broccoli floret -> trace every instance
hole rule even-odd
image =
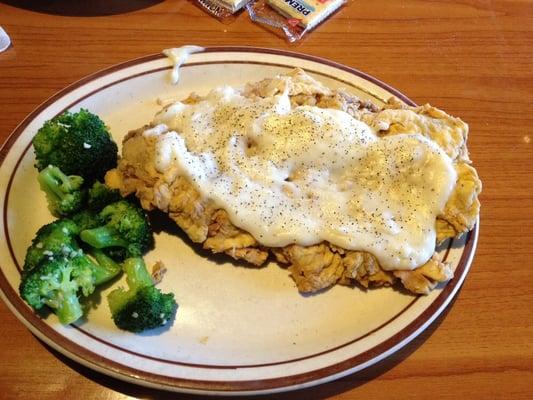
[[[122,200],[119,190],[110,188],[104,184],[96,180],[93,185],[89,190],[88,203],[88,207],[93,210],[97,212],[101,211],[104,207],[110,204]]]
[[[87,209],[79,212],[75,214],[70,216],[70,218],[77,226],[80,232],[84,230],[89,229],[95,228],[103,224],[97,212]]]
[[[54,216],[67,216],[77,211],[83,207],[86,193],[83,187],[83,178],[75,175],[67,176],[57,166],[49,165],[40,172],[38,176],[38,181],[41,189],[45,192],[49,209]]]
[[[78,292],[86,296],[94,292],[95,287],[113,278],[121,272],[121,266],[100,252],[94,254],[96,262],[82,253],[73,257],[64,257],[47,259],[43,261],[29,273],[23,275],[19,290],[21,295],[30,306],[37,310],[41,309],[45,305],[51,308],[58,317],[61,323],[68,324],[74,322],[83,315],[83,310],[78,298]]]
[[[20,288],[20,294],[34,309],[41,309],[45,304],[53,309],[62,323],[67,324],[77,320],[83,313],[77,296],[80,291],[85,297],[93,292],[96,286],[113,278],[121,272],[121,266],[100,251],[93,249],[90,256],[86,255],[75,240],[80,228],[72,221],[67,219],[63,219],[44,226],[38,231],[27,252],[25,260]]]
[[[107,171],[115,167],[117,163],[118,147],[111,137],[103,121],[97,116],[82,108],[78,113],[66,112],[46,122],[39,130],[33,140],[33,145],[36,156],[36,167],[40,171],[50,165],[58,166],[66,175],[77,175],[83,177],[87,183],[97,179],[102,179]]]
[[[124,200],[106,206],[98,215],[102,221],[103,225],[95,228],[84,230],[80,233],[80,237],[84,242],[97,249],[106,249],[110,255],[115,256],[119,259],[142,256],[153,244],[153,234],[146,214],[141,208]]]
[[[92,280],[92,270],[86,263],[86,258],[82,256],[71,259],[62,258],[44,262],[32,270],[32,273],[23,277],[19,290],[21,295],[29,305],[38,310],[47,305],[54,311],[59,318],[60,322],[64,324],[69,324],[82,317],[83,311],[78,299],[77,293],[82,286],[87,293],[94,289],[94,285],[91,285]]]
[[[122,308],[112,308],[113,319],[117,327],[121,329],[133,332],[140,332],[162,326],[166,324],[172,316],[177,306],[172,293],[164,294],[158,289],[153,286],[146,286],[138,290],[133,298],[125,303]],[[119,296],[108,297],[111,306],[114,298]],[[115,292],[125,294],[130,292]]]
[[[90,265],[95,276],[95,283],[100,284],[112,278],[121,272],[121,266],[115,262],[101,251],[90,247],[87,253],[89,258],[80,247],[77,241],[77,237],[81,230],[79,226],[73,221],[69,219],[60,219],[44,226],[38,231],[30,246],[27,251],[23,268],[23,278],[31,274],[40,264],[60,259],[72,259],[82,257],[87,258],[87,265]]]
[[[79,234],[80,230],[78,226],[72,221],[68,219],[61,219],[45,225],[38,230],[35,237],[27,250],[23,268],[23,275],[28,274],[42,262],[49,259],[55,259],[66,256],[73,256],[78,255],[81,251],[74,237]]]
[[[173,293],[164,294],[155,287],[143,261],[141,258],[127,258],[123,264],[123,269],[126,274],[126,279],[129,290],[126,291],[122,288],[118,288],[112,291],[108,296],[108,301],[114,322],[119,328],[133,332],[139,332],[165,325],[172,317],[177,307]]]

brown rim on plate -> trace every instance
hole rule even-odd
[[[477,237],[477,224],[473,231],[468,234],[464,250],[455,273],[456,277],[446,285],[439,295],[427,309],[406,327],[388,339],[374,347],[354,357],[326,367],[296,375],[267,379],[248,381],[220,381],[184,379],[155,374],[132,368],[105,358],[78,345],[58,333],[45,323],[27,306],[13,289],[0,268],[0,286],[11,309],[31,331],[57,350],[74,359],[102,372],[131,381],[140,379],[139,383],[155,387],[162,386],[168,389],[191,391],[243,392],[285,388],[306,383],[308,384],[338,374],[352,370],[361,364],[377,362],[382,355],[396,347],[404,345],[439,314],[455,293],[464,279]],[[110,73],[133,66],[166,57],[159,54],[155,54],[122,63],[100,71],[76,82],[57,93],[40,105],[16,127],[0,150],[0,166],[8,152],[22,132],[33,119],[57,100],[75,89]],[[401,93],[375,78],[349,67],[322,58],[285,51],[247,47],[210,47],[204,52],[249,52],[273,54],[312,61],[340,69],[362,78],[386,90],[411,106],[416,104]],[[7,212],[8,196],[15,172],[30,145],[23,152],[11,174],[5,198],[3,214],[5,235],[14,263],[18,267],[9,239],[7,224]],[[69,105],[67,109],[98,91],[133,77],[155,72],[170,68],[164,67],[129,76],[101,87],[81,97]],[[298,359],[311,358],[324,353],[342,348],[345,344],[323,352]],[[291,65],[244,61],[241,63],[251,63],[289,67]],[[354,85],[318,71],[310,71],[350,85]],[[218,367],[213,365],[207,366],[181,363],[181,365],[214,368]],[[189,66],[208,64],[213,62],[188,63]],[[226,368],[249,368],[254,366],[229,366]],[[239,63],[239,61],[217,61],[214,63]],[[371,332],[367,333],[364,338],[382,327],[380,326]],[[416,301],[417,296],[401,313]],[[74,327],[85,333],[81,328]],[[144,355],[132,353],[137,356]]]

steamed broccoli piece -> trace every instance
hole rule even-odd
[[[83,178],[75,175],[67,176],[57,166],[49,165],[40,172],[38,176],[38,180],[41,190],[45,191],[49,209],[54,216],[67,216],[77,211],[83,207],[85,198],[86,192],[83,188]]]
[[[94,283],[98,285],[113,278],[121,272],[121,266],[101,251],[90,247],[87,254],[80,247],[77,241],[81,228],[73,220],[67,219],[60,219],[44,226],[38,231],[27,251],[23,268],[23,278],[32,274],[34,270],[42,264],[51,261],[62,259],[86,258],[86,263],[92,270],[94,277]]]
[[[79,291],[85,297],[94,292],[95,287],[111,279],[121,272],[121,266],[102,253],[95,253],[96,263],[82,253],[73,257],[47,258],[31,271],[23,276],[19,289],[21,295],[31,307],[38,310],[46,306],[50,307],[57,316],[62,324],[70,324],[80,318],[84,313],[78,297]]]
[[[70,219],[75,223],[78,228],[80,232],[84,230],[95,228],[103,224],[97,212],[93,211],[89,209],[85,209],[75,214],[70,216]]]
[[[75,256],[81,251],[74,237],[80,233],[78,226],[72,221],[68,219],[61,219],[45,225],[38,230],[35,237],[27,250],[23,268],[23,276],[28,274],[42,262],[51,258],[58,258],[66,256]]]
[[[33,269],[43,262],[61,258],[71,258],[83,256],[84,252],[78,244],[77,237],[82,229],[83,225],[79,225],[73,220],[64,218],[41,227],[27,250],[23,268],[23,275],[29,275]],[[98,249],[89,248],[88,253],[95,261],[89,260],[92,264],[93,272],[100,276],[109,274],[109,269],[113,274],[108,278],[110,279],[121,271],[120,265],[115,262]],[[87,225],[89,222],[90,213],[83,212],[73,216],[75,217],[87,214]],[[100,279],[97,283],[103,283]]]
[[[119,296],[118,295],[108,297],[112,311],[113,319],[118,328],[132,332],[139,332],[163,326],[171,319],[177,306],[172,293],[164,294],[158,289],[153,286],[147,286],[141,288],[135,292],[135,296],[123,304],[121,308],[116,308],[116,306],[111,306],[116,301],[120,304],[120,300],[116,300]],[[119,292],[125,294],[130,292]]]
[[[19,288],[21,296],[37,311],[46,305],[53,309],[62,323],[68,324],[78,319],[83,312],[77,296],[79,292],[85,296],[91,294],[97,286],[117,276],[121,271],[121,266],[98,250],[93,250],[91,256],[87,256],[79,246],[76,240],[79,228],[72,220],[63,219],[44,226],[38,231],[27,252],[22,275],[22,280]]]
[[[106,206],[99,214],[103,226],[81,231],[80,237],[84,242],[97,249],[105,249],[111,255],[119,259],[142,256],[153,244],[153,234],[147,217],[144,211],[139,207],[124,200]]]
[[[95,181],[92,187],[89,189],[88,204],[89,209],[99,212],[106,206],[110,204],[122,200],[119,190],[110,188],[104,184],[98,181]]]
[[[78,113],[66,112],[46,122],[39,130],[33,140],[33,145],[36,156],[36,167],[40,171],[50,165],[56,166],[67,175],[77,175],[83,177],[87,183],[98,179],[102,179],[106,172],[116,166],[117,160],[118,147],[111,137],[103,121],[97,116],[82,108]]]
[[[91,249],[89,254],[96,262],[92,266],[95,285],[97,286],[108,281],[112,279],[122,272],[121,265],[115,262],[112,258],[108,257],[105,253],[99,250],[95,249]]]
[[[123,269],[126,274],[126,279],[129,290],[127,292],[122,288],[118,288],[112,291],[108,296],[108,301],[114,323],[121,329],[133,332],[139,332],[165,325],[172,317],[177,307],[173,293],[164,294],[155,287],[143,261],[141,258],[127,258],[123,264]]]
[[[80,289],[85,293],[90,294],[94,289],[92,274],[93,273],[88,260],[82,256],[70,259],[64,258],[54,259],[43,262],[33,269],[31,273],[24,276],[19,289],[21,295],[31,307],[37,310],[41,309],[45,305],[51,308],[58,317],[61,323],[68,324],[74,322],[84,314],[80,303],[77,294]]]

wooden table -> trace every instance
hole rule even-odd
[[[533,124],[531,103],[533,91],[533,3],[529,1],[422,1],[353,1],[301,43],[292,46],[248,20],[244,13],[233,24],[225,25],[203,13],[190,2],[170,0],[66,2],[58,1],[35,2],[10,0],[0,2],[0,23],[11,36],[14,46],[0,56],[0,142],[4,141],[17,124],[42,101],[73,81],[115,63],[184,44],[213,45],[249,45],[287,49],[328,58],[363,70],[398,88],[419,103],[429,102],[470,123],[469,149],[483,182],[480,240],[473,266],[454,304],[427,331],[396,354],[366,370],[318,387],[275,397],[292,398],[424,399],[429,398],[533,399],[533,260]],[[190,398],[127,384],[92,371],[65,358],[36,339],[0,301],[0,399],[116,399],[130,396],[145,398]]]

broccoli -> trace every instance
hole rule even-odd
[[[44,123],[33,139],[33,145],[36,157],[36,167],[40,171],[50,165],[56,166],[68,175],[77,175],[83,177],[88,183],[98,179],[102,179],[107,171],[115,167],[117,163],[118,147],[111,137],[103,121],[97,116],[84,109],[76,113],[66,112]]]
[[[21,295],[31,307],[37,310],[41,309],[45,305],[49,306],[57,315],[61,323],[65,324],[69,324],[82,317],[83,311],[77,295],[80,288],[86,293],[90,293],[94,288],[91,269],[87,264],[87,259],[82,256],[69,259],[65,258],[53,259],[41,263],[22,279],[19,290]]]
[[[23,275],[19,290],[22,297],[28,304],[36,310],[40,310],[45,305],[51,308],[58,317],[62,324],[69,324],[80,318],[84,313],[78,297],[79,290],[85,297],[93,293],[96,286],[116,276],[121,271],[120,266],[101,253],[96,256],[98,263],[94,262],[82,253],[73,257],[62,257],[45,259],[30,272]]]
[[[102,225],[98,227],[84,230],[80,233],[80,237],[84,242],[97,249],[106,249],[108,253],[117,259],[142,256],[149,248],[153,246],[153,234],[146,214],[141,208],[125,200],[121,200],[107,206],[99,213],[99,217],[102,221]]]
[[[80,228],[80,232],[86,230],[88,230],[99,227],[105,223],[100,217],[98,213],[90,209],[86,209],[70,217],[76,224]],[[104,248],[106,254],[116,260],[123,261],[127,256],[127,249],[119,247]],[[94,252],[95,248],[88,244],[82,241],[82,247],[88,248],[90,252]]]
[[[96,263],[82,253],[78,253],[72,257],[47,258],[23,276],[19,289],[21,295],[31,307],[38,310],[46,305],[54,311],[62,324],[70,324],[80,318],[83,314],[83,310],[78,298],[79,290],[85,297],[94,292],[95,287],[111,279],[121,271],[121,266],[100,252],[95,254]]]
[[[69,217],[76,225],[79,229],[79,232],[88,229],[96,228],[102,224],[101,220],[97,212],[95,212],[89,209],[85,209]]]
[[[106,282],[112,279],[122,272],[121,266],[103,252],[99,250],[95,249],[91,249],[89,254],[96,263],[93,262],[91,266],[93,272],[94,282],[96,286]]]
[[[80,257],[86,257],[95,277],[95,283],[100,284],[116,276],[121,270],[120,265],[115,262],[101,251],[90,247],[87,253],[89,258],[80,247],[76,239],[80,231],[80,227],[73,221],[69,219],[60,219],[41,227],[27,250],[22,273],[24,278],[32,273],[40,264],[63,258],[68,259]]]
[[[75,175],[67,176],[57,166],[49,165],[40,172],[38,176],[38,181],[41,189],[45,192],[49,209],[54,216],[67,216],[81,209],[84,205],[86,191],[83,188],[83,178]]]
[[[79,227],[72,221],[68,219],[61,219],[45,225],[38,230],[35,237],[27,250],[23,268],[23,276],[29,273],[35,268],[44,260],[52,258],[57,258],[65,256],[77,255],[80,249],[74,237],[80,233]]]
[[[22,297],[35,309],[40,310],[45,304],[53,309],[62,323],[66,324],[76,321],[82,314],[82,309],[78,299],[79,290],[85,296],[91,294],[97,286],[113,278],[121,272],[121,266],[98,250],[92,249],[90,256],[86,255],[78,245],[76,237],[79,232],[79,228],[72,220],[62,219],[44,226],[39,230],[27,251],[19,290]]]
[[[98,181],[95,181],[92,187],[89,189],[88,204],[89,209],[99,212],[106,206],[110,204],[118,201],[122,199],[119,190],[110,188],[104,184]]]
[[[177,307],[173,293],[164,294],[156,288],[147,270],[142,258],[127,258],[123,264],[123,269],[126,274],[126,279],[129,290],[126,291],[122,288],[118,288],[112,291],[108,296],[108,301],[114,323],[121,329],[133,332],[139,332],[165,325],[172,317]]]

